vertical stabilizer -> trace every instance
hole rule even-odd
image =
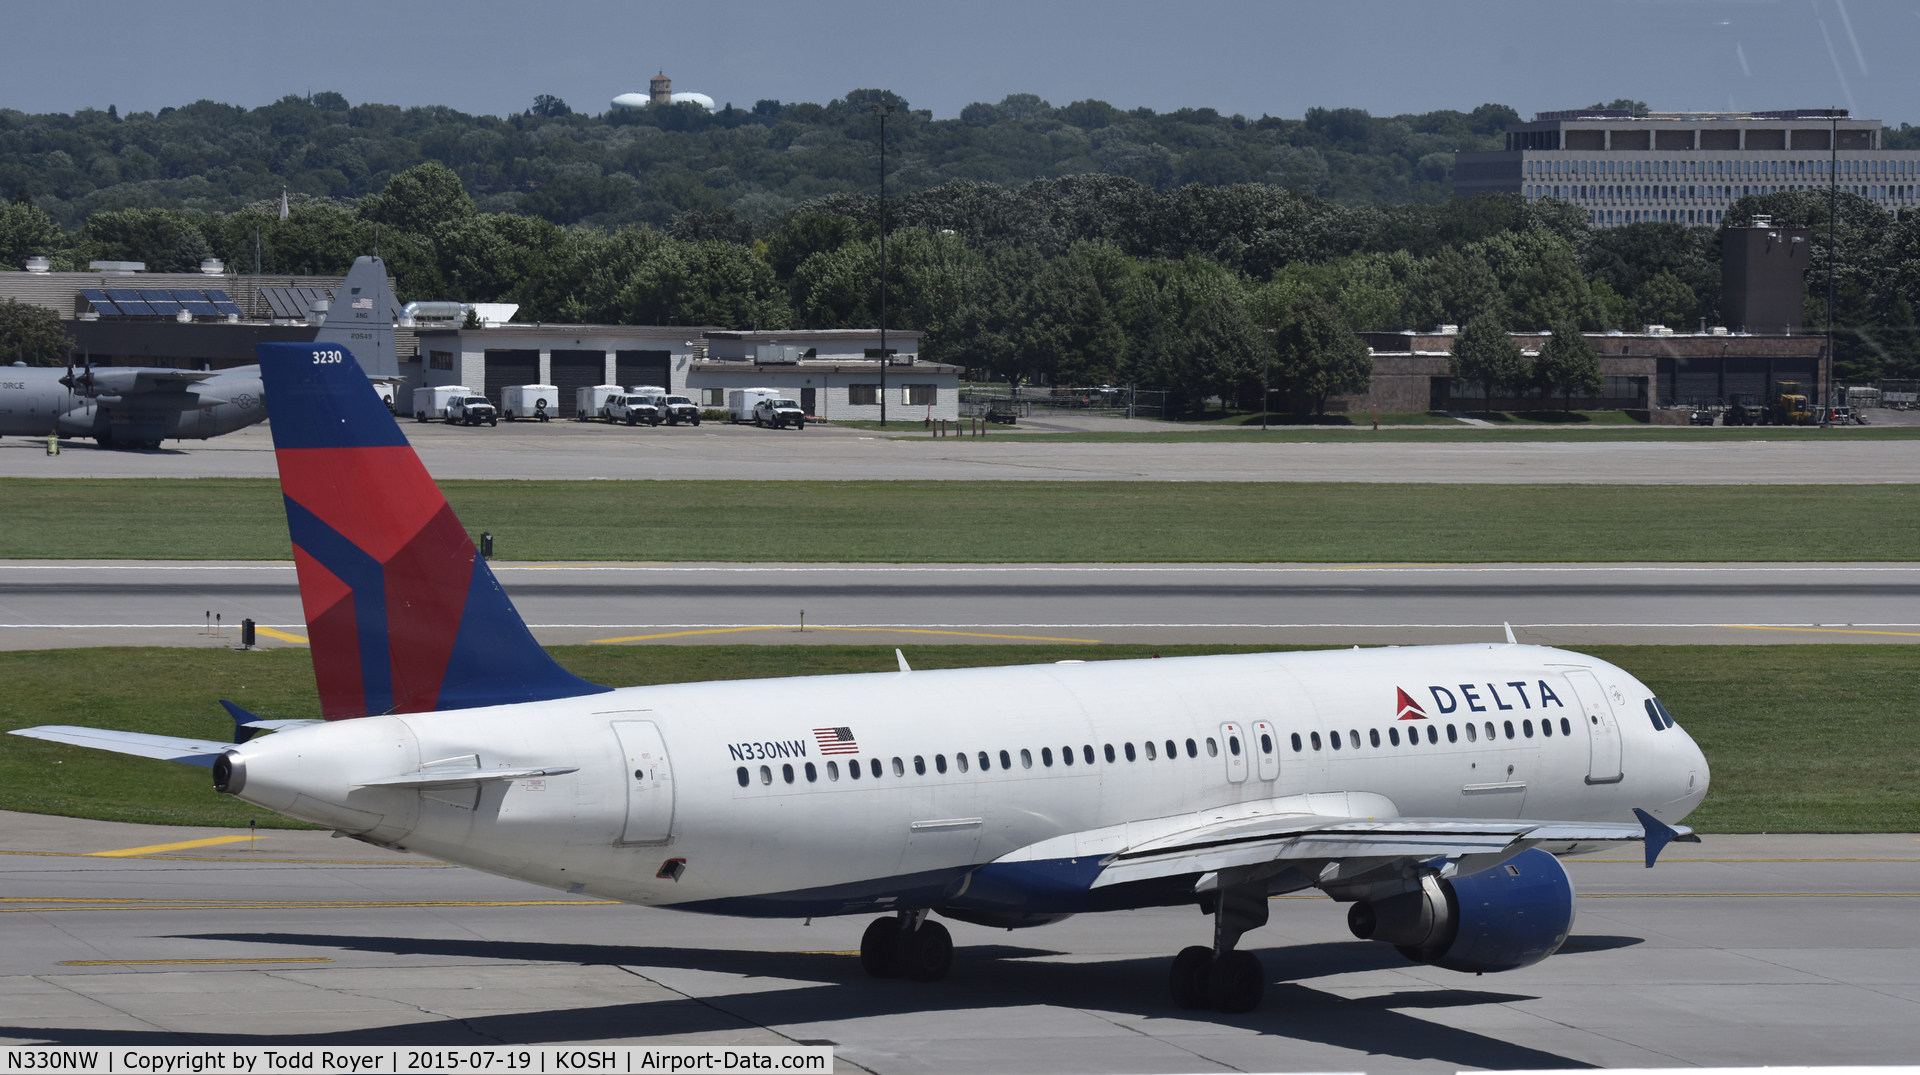
[[[315,336],[314,342],[336,344],[346,348],[355,356],[368,378],[399,378],[394,329],[398,308],[387,279],[387,267],[381,258],[364,256],[356,259],[330,306],[324,323]]]
[[[266,394],[273,402],[272,432],[323,713],[330,720],[388,713],[426,712],[578,696],[606,691],[561,669],[535,641],[348,349],[320,344],[263,343],[257,347]]]

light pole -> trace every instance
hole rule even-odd
[[[886,340],[886,282],[885,203],[885,118],[894,111],[893,103],[872,103],[869,109],[880,117],[880,134],[879,183],[880,190],[879,211],[879,286],[880,382],[881,428],[887,426],[887,396],[886,373],[889,362]]]

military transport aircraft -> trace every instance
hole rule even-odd
[[[1035,927],[1079,913],[1151,906],[1195,906],[1213,918],[1212,941],[1182,950],[1170,967],[1171,996],[1180,1007],[1246,1011],[1259,1004],[1267,975],[1239,939],[1268,920],[1269,895],[1314,888],[1343,903],[1354,934],[1396,945],[1409,959],[1467,973],[1525,968],[1557,950],[1572,927],[1575,893],[1557,857],[1643,839],[1649,867],[1708,791],[1703,754],[1648,688],[1618,667],[1574,652],[1506,643],[1035,665],[878,673],[606,689],[565,672],[535,641],[349,352],[332,345],[263,344],[259,350],[324,721],[258,721],[233,705],[240,744],[50,725],[15,734],[212,767],[214,790],[359,839],[578,894],[723,915],[778,917],[878,914],[862,938],[861,961],[874,976],[938,980],[953,960],[951,934],[932,915],[996,927]]]
[[[157,448],[164,439],[207,439],[250,426],[268,417],[259,366],[251,365],[216,371],[195,371],[161,367],[30,368],[19,364],[0,369],[0,435],[90,437],[103,447]],[[397,377],[393,334],[394,302],[381,259],[361,256],[354,264],[314,341],[344,345],[367,357],[370,376]]]

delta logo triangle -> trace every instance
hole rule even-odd
[[[1403,720],[1428,719],[1427,715],[1416,701],[1402,688],[1396,688],[1398,696],[1398,714],[1396,719]]]

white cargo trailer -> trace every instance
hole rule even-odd
[[[728,390],[729,423],[736,424],[753,421],[753,409],[760,401],[779,397],[780,389],[759,387],[757,388],[734,389]]]
[[[501,413],[510,422],[524,417],[531,420],[547,421],[557,413],[559,403],[558,388],[552,385],[535,384],[531,385],[506,386],[502,388]]]
[[[417,387],[413,392],[413,413],[418,421],[443,420],[448,418],[449,408],[454,402],[472,394],[469,388],[459,385]]]
[[[585,421],[599,418],[603,407],[611,396],[624,393],[623,387],[615,384],[602,384],[576,388],[576,406],[575,421]]]

